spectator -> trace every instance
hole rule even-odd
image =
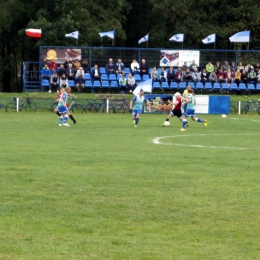
[[[205,68],[202,69],[201,77],[201,81],[203,84],[204,86],[207,81],[208,83],[209,78],[209,74],[207,73]]]
[[[161,73],[160,78],[160,82],[166,82],[167,78],[167,73],[164,68],[165,67],[161,67]]]
[[[89,64],[88,65],[88,60],[84,59],[82,63],[82,68],[83,66],[84,73],[90,73]]]
[[[122,74],[121,78],[119,80],[119,86],[121,89],[121,94],[125,94],[126,87],[127,83],[127,81],[124,74]]]
[[[172,82],[175,80],[175,73],[173,67],[170,67],[168,72],[167,75],[167,79],[169,86],[171,83]]]
[[[220,70],[217,76],[217,82],[221,84],[225,82],[224,75],[223,71],[221,70]],[[210,79],[211,83],[214,83],[214,78],[213,77]]]
[[[253,68],[251,68],[247,75],[247,79],[248,77],[247,82],[249,83],[254,82],[255,84],[256,78],[256,73],[255,73]]]
[[[49,93],[51,93],[53,88],[56,88],[57,92],[58,93],[59,93],[60,87],[60,81],[58,76],[56,72],[55,74],[51,75],[50,85],[49,89]]]
[[[208,81],[212,84],[216,83],[217,81],[218,83],[218,77],[219,76],[220,72],[221,72],[223,78],[223,73],[224,72],[220,71],[219,72],[218,76],[216,75],[215,71],[214,71],[212,72],[211,72],[208,78]],[[224,79],[223,80],[224,82]]]
[[[64,68],[67,69],[68,68],[70,63],[72,63],[70,58],[66,58],[66,60],[63,65],[64,65]]]
[[[241,74],[245,68],[242,63],[243,62],[239,62],[238,67],[237,67],[240,71]]]
[[[182,67],[182,72],[185,73],[188,67],[187,65],[187,61],[186,63],[185,61]]]
[[[145,59],[142,59],[142,61],[140,67],[140,72],[141,78],[144,74],[148,74],[149,70],[149,68],[147,64],[146,63]]]
[[[226,83],[228,83],[232,84],[234,79],[234,76],[232,70],[231,72],[231,68],[228,68],[226,72],[224,74],[224,78]]]
[[[65,74],[66,74],[66,69],[65,69],[63,64],[61,64],[58,69],[57,72],[57,73],[59,77],[60,79],[62,75]]]
[[[245,83],[246,85],[248,81],[247,78],[247,73],[245,69],[243,69],[241,75],[241,82]]]
[[[248,73],[252,70],[250,69],[254,69],[254,68],[250,63],[249,61],[247,65],[245,68],[246,73]]]
[[[230,68],[231,68],[231,72],[234,74],[237,70],[237,65],[236,67],[235,62],[232,62]]]
[[[75,72],[74,67],[73,69],[71,62],[68,66],[68,68],[66,70],[66,75],[69,81],[70,80],[74,80],[75,78]]]
[[[132,75],[137,74],[141,73],[140,72],[140,68],[139,64],[136,60],[135,58],[131,64],[131,67]]]
[[[54,70],[57,71],[58,67],[57,63],[53,60],[49,63],[49,66],[50,70]]]
[[[212,63],[211,64],[210,60],[206,66],[206,71],[208,74],[208,78],[210,74],[214,71],[214,67]]]
[[[81,66],[81,62],[77,59],[75,59],[73,63],[73,67],[75,71],[76,72]]]
[[[254,67],[254,70],[256,74],[257,75],[260,68],[260,64],[258,61]]]
[[[257,75],[257,83],[260,83],[260,70],[259,68]]]
[[[191,73],[189,68],[187,68],[186,71],[183,71],[183,80],[184,82],[188,82],[192,80]]]
[[[151,75],[152,82],[158,82],[159,81],[157,68],[155,66],[152,71],[150,77]]]
[[[191,72],[194,72],[195,70],[196,68],[198,72],[199,69],[199,67],[195,62],[195,60],[192,60],[192,62],[189,67]]]
[[[221,67],[220,61],[217,61],[214,69],[215,69],[216,76],[218,74],[219,70],[222,70],[222,65]]]
[[[42,68],[41,72],[41,76],[43,80],[44,79],[50,80],[51,72],[47,64],[44,64],[46,65]]]
[[[136,84],[135,83],[135,79],[131,73],[129,73],[128,76],[127,85],[130,90],[129,89],[129,93],[132,93],[135,88]]]
[[[84,77],[84,72],[83,67],[79,67],[79,68],[76,73],[75,78],[76,78],[80,75],[82,75],[83,79]]]
[[[92,79],[95,80],[99,80],[101,83],[101,74],[97,64],[95,64],[93,70],[91,71]]]
[[[63,76],[60,77],[60,88],[64,88],[68,86],[68,80],[65,73],[61,75]]]
[[[175,81],[179,83],[180,82],[182,81],[183,71],[182,73],[182,68],[180,67],[178,67],[178,70],[175,74]]]
[[[75,82],[78,93],[80,93],[84,87],[84,79],[83,75],[85,74],[83,74],[80,72],[79,72],[75,80]],[[82,72],[84,72],[83,70],[82,68]]]
[[[196,83],[201,81],[201,73],[200,71],[199,73],[197,68],[194,68],[194,72],[192,72],[191,77],[192,75],[192,80],[196,85]]]
[[[239,67],[235,73],[234,77],[234,81],[238,86],[241,80],[241,73]]]
[[[225,61],[225,63],[222,68],[223,68],[223,72],[226,72],[229,67],[230,69],[230,66],[228,62],[229,61]]]
[[[109,60],[107,64],[106,65],[107,74],[114,74],[116,70],[116,67],[112,59],[113,58],[109,58]]]
[[[41,65],[41,68],[44,68],[46,64],[48,67],[48,62],[46,58],[47,57],[43,57]]]
[[[121,59],[118,59],[118,62],[116,64],[116,73],[119,74],[124,74],[124,63],[122,63]]]
[[[58,72],[56,71],[58,70],[55,70],[54,68],[50,70],[50,74],[53,75]]]

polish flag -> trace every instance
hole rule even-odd
[[[26,35],[33,38],[41,38],[42,36],[42,30],[40,29],[27,29],[26,31]]]

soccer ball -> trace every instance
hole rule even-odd
[[[226,118],[226,115],[224,114],[222,114],[222,118]]]
[[[170,122],[169,121],[165,121],[163,125],[166,127],[166,126],[170,126]]]

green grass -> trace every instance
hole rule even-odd
[[[58,118],[55,114],[48,112],[24,113],[0,113],[1,123],[1,151],[0,178],[1,183],[0,196],[0,259],[138,259],[199,259],[260,259],[259,232],[260,225],[259,190],[259,115],[229,115],[224,119],[219,115],[200,115],[210,121],[207,128],[202,123],[191,122],[187,132],[180,132],[181,124],[176,118],[171,119],[171,127],[161,127],[166,115],[142,115],[138,127],[134,129],[130,114],[113,114],[91,113],[74,115],[79,123],[68,128],[58,126]],[[156,137],[162,137],[159,145],[153,142]]]

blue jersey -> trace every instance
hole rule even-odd
[[[144,97],[145,96],[141,96],[137,95],[138,96],[135,96],[132,100],[134,104],[133,106],[133,110],[142,110],[143,108],[143,102],[146,101]]]
[[[192,101],[188,103],[187,104],[187,109],[194,110],[195,110],[195,97],[190,93],[189,92],[187,99]]]
[[[60,98],[59,100],[58,107],[65,106],[66,106],[68,97],[68,94],[67,93],[63,93]],[[63,106],[62,99],[64,103],[64,104]]]

